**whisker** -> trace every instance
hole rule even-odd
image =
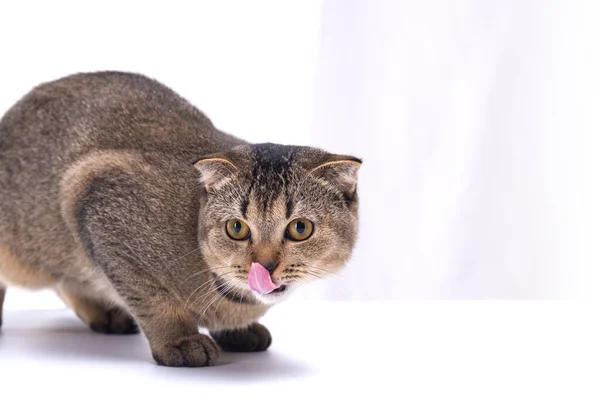
[[[203,310],[198,319],[198,321],[203,317],[213,303],[218,299],[218,298],[220,294],[223,298],[224,296],[235,287],[231,284],[229,282],[225,292],[223,294],[220,290],[216,290],[218,291],[208,304]]]
[[[311,266],[309,267],[302,267],[311,270],[319,271],[325,273],[325,276],[329,275],[333,275],[345,278],[347,277],[341,274],[336,271],[333,271],[317,267]]]
[[[210,291],[203,294],[199,294],[199,297],[194,300],[190,305],[191,308],[196,302],[210,294],[212,293]],[[229,275],[234,274],[238,271],[231,271],[226,273],[220,274],[220,278],[221,277]],[[215,281],[211,279],[211,280],[208,281],[208,283],[211,283]],[[225,282],[225,284],[230,284],[227,282]]]
[[[207,286],[214,282],[212,279],[210,279],[199,286],[189,295],[185,303],[186,308],[187,306],[187,305],[192,296],[199,290],[202,288]]]
[[[323,279],[327,277],[328,274],[333,274],[337,277],[344,278],[342,279],[346,279],[349,277],[337,273],[320,268],[316,267],[309,267],[305,270],[308,274],[308,271],[315,270],[311,272],[313,272],[317,273],[317,275],[321,275],[316,271],[322,271],[326,273],[322,276],[319,276],[319,278]],[[347,297],[352,298],[352,295],[350,291],[346,288],[342,286],[338,285],[334,285],[335,290],[340,294],[344,296],[349,296]]]
[[[175,259],[167,262],[170,263],[179,261],[184,258],[196,252],[201,250],[200,246],[199,248],[198,246],[197,248]]]
[[[242,292],[242,288],[238,287],[235,294],[238,296],[239,300],[239,304],[242,304],[243,297],[244,297]]]
[[[196,325],[200,325],[200,321],[204,315],[210,305],[219,295],[218,291],[217,293],[214,294],[213,298],[211,298],[211,301],[207,307],[200,313],[198,313],[198,316]]]
[[[233,284],[230,285],[230,289],[220,294],[222,295],[222,299],[220,301],[219,300],[215,306],[215,308],[219,309],[218,308],[223,301],[223,300],[233,289],[237,289],[236,288]]]
[[[182,282],[190,279],[201,274],[202,274],[215,271],[215,270],[226,269],[230,269],[235,267],[226,266],[222,266],[220,267],[208,267],[206,268],[208,269],[199,271],[193,274],[184,280]]]
[[[197,292],[200,288],[205,287],[209,284],[214,282],[215,281],[211,279],[209,280],[199,287],[189,296],[187,302],[186,300],[186,305],[187,303],[193,294]],[[205,297],[212,292],[209,291],[208,292],[204,294],[200,294],[198,298],[197,298],[188,306],[193,307],[196,302]],[[221,274],[220,277],[226,276],[232,274],[234,274],[238,271],[232,271]]]
[[[325,277],[321,275],[320,275],[317,273],[310,271],[306,270],[308,271],[304,271],[305,274],[310,275],[319,279],[323,279]]]

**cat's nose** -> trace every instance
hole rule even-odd
[[[266,270],[267,269],[271,274],[277,267],[278,265],[279,264],[273,261],[269,261],[269,262],[262,264]]]
[[[252,260],[259,263],[272,274],[275,270],[279,264],[279,249],[269,243],[257,243],[254,247],[252,253]]]

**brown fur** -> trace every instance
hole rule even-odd
[[[24,263],[10,251],[9,247],[0,243],[0,264],[2,267],[0,270],[0,282],[10,282],[15,285],[36,289],[44,288],[52,285],[56,280],[50,275],[43,271]]]
[[[333,155],[315,148],[264,144],[250,144],[216,129],[207,117],[164,85],[140,75],[112,72],[74,75],[38,86],[14,105],[0,121],[0,319],[6,284],[30,288],[54,288],[79,317],[95,331],[106,333],[145,333],[157,364],[173,366],[214,365],[220,351],[211,338],[198,332],[198,324],[208,329],[221,348],[231,351],[264,351],[272,341],[267,329],[256,322],[272,304],[286,297],[281,294],[258,295],[248,289],[248,272],[251,262],[277,265],[271,276],[288,291],[312,278],[323,277],[343,266],[350,256],[356,238],[358,211],[356,181],[360,160],[350,156]],[[308,240],[296,243],[285,236],[286,224],[299,216],[315,222],[315,231]],[[250,240],[236,241],[228,237],[224,229],[227,219],[241,218],[252,228]]]

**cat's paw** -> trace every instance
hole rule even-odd
[[[182,338],[177,341],[154,347],[152,353],[154,360],[160,365],[174,367],[193,367],[214,366],[219,356],[219,350],[213,340],[207,336],[202,334],[199,334]]]
[[[233,330],[226,330],[215,332],[211,331],[210,333],[222,350],[230,352],[253,352],[264,351],[271,345],[272,339],[271,335],[267,328],[258,323],[255,323],[246,328]]]
[[[108,334],[132,334],[139,333],[138,326],[130,315],[124,311],[117,308],[113,308],[100,313],[88,324],[94,332]]]

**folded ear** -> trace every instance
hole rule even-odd
[[[223,155],[211,155],[200,159],[194,163],[194,167],[201,173],[200,182],[204,184],[207,191],[209,192],[213,192],[217,190],[234,175],[238,168],[228,158]]]
[[[336,187],[348,198],[352,198],[356,191],[358,172],[361,166],[362,161],[356,157],[344,155],[329,155],[327,159],[311,170],[310,173],[328,182]]]

